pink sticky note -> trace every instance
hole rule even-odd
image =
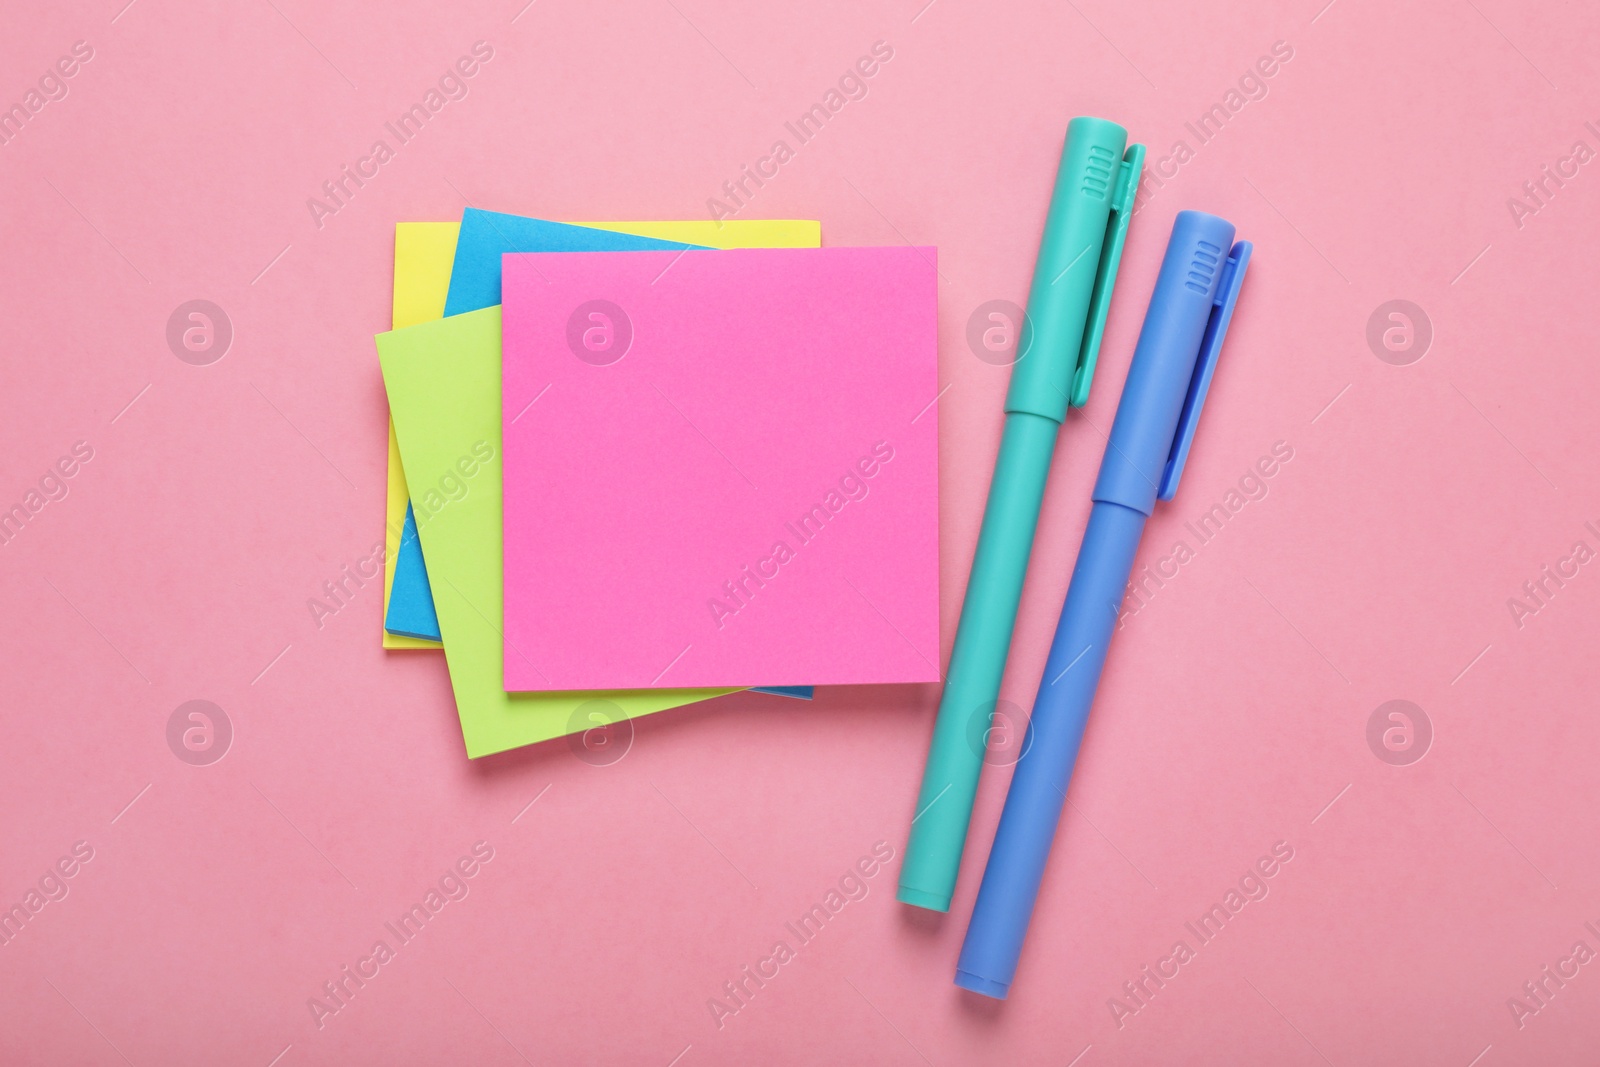
[[[929,682],[939,680],[937,455],[936,250],[899,248],[529,254],[504,257],[505,684],[508,690]]]

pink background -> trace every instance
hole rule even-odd
[[[0,904],[12,905],[78,840],[95,855],[0,954],[5,1063],[880,1063],[1581,1064],[1600,1040],[1600,962],[1589,963],[1519,1028],[1506,1002],[1600,923],[1594,562],[1518,628],[1506,602],[1600,524],[1593,406],[1598,175],[1592,162],[1519,227],[1506,202],[1600,125],[1597,14],[1583,5],[1348,0],[1211,5],[823,3],[784,10],[722,2],[396,4],[389,15],[305,0],[199,5],[107,2],[16,7],[0,36],[0,101],[9,105],[80,38],[95,55],[0,154],[0,302],[7,338],[0,404],[0,503],[9,508],[79,439],[95,456],[0,554],[0,660],[6,740],[0,771]],[[387,327],[393,223],[485,207],[556,218],[694,217],[879,39],[894,58],[757,196],[746,216],[821,218],[828,244],[926,243],[940,248],[943,632],[948,652],[998,436],[1007,370],[976,359],[964,337],[974,308],[1025,294],[1065,120],[1079,112],[1117,118],[1160,159],[1180,137],[1196,151],[1135,220],[1092,403],[1066,426],[1005,692],[1030,702],[1086,513],[1088,490],[1173,213],[1187,206],[1227,215],[1257,251],[1179,498],[1152,521],[1140,561],[1153,563],[1278,440],[1295,456],[1135,617],[1116,643],[1016,988],[1005,1005],[963,995],[949,981],[1008,773],[987,773],[954,911],[941,921],[893,903],[894,863],[719,1030],[706,1005],[878,841],[903,847],[937,687],[825,690],[813,705],[745,695],[646,718],[622,761],[594,767],[560,742],[467,764],[438,654],[380,652],[375,582],[317,628],[306,602],[381,539],[385,412],[370,334]],[[1120,1029],[1106,1004],[1278,840],[1295,856],[1223,932]],[[319,230],[305,204],[480,39],[494,59]],[[495,859],[320,1030],[306,1005],[480,839]],[[195,297],[221,304],[237,332],[226,358],[202,368],[174,359],[163,334],[173,308]],[[236,733],[222,762],[190,767],[167,748],[167,717],[191,698],[223,707]],[[1391,698],[1418,703],[1436,735],[1420,763],[1391,767],[1367,747],[1367,718]],[[1436,336],[1419,363],[1382,363],[1364,339],[1374,308],[1399,297],[1425,308]],[[1185,130],[1281,39],[1295,54],[1209,145]]]

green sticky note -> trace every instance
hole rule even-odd
[[[737,691],[733,689],[655,689],[626,691],[510,693],[503,690],[503,553],[501,455],[501,308],[496,306],[377,335],[376,342],[398,442],[426,559],[467,754],[474,758]]]

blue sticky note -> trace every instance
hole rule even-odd
[[[672,250],[699,246],[469,208],[463,212],[444,313],[447,317],[501,304],[501,256],[505,253],[597,251]],[[410,505],[398,555],[385,628],[394,635],[441,639],[424,560]]]
[[[421,550],[414,510],[408,502],[385,625],[387,632],[402,636],[440,640],[441,633]]]
[[[814,698],[814,686],[776,686],[774,687],[752,687],[752,691],[773,695],[805,700],[810,700]]]
[[[667,250],[701,247],[686,244],[470,208],[464,209],[444,312],[447,317],[493,306],[502,303],[501,258],[505,253]]]

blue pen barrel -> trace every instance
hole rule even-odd
[[[993,997],[1004,997],[1013,977],[1065,801],[1066,794],[1146,518],[1141,512],[1113,503],[1097,502],[1093,507],[1058,628],[1031,717],[1031,742],[1016,767],[958,966],[956,983]]]

